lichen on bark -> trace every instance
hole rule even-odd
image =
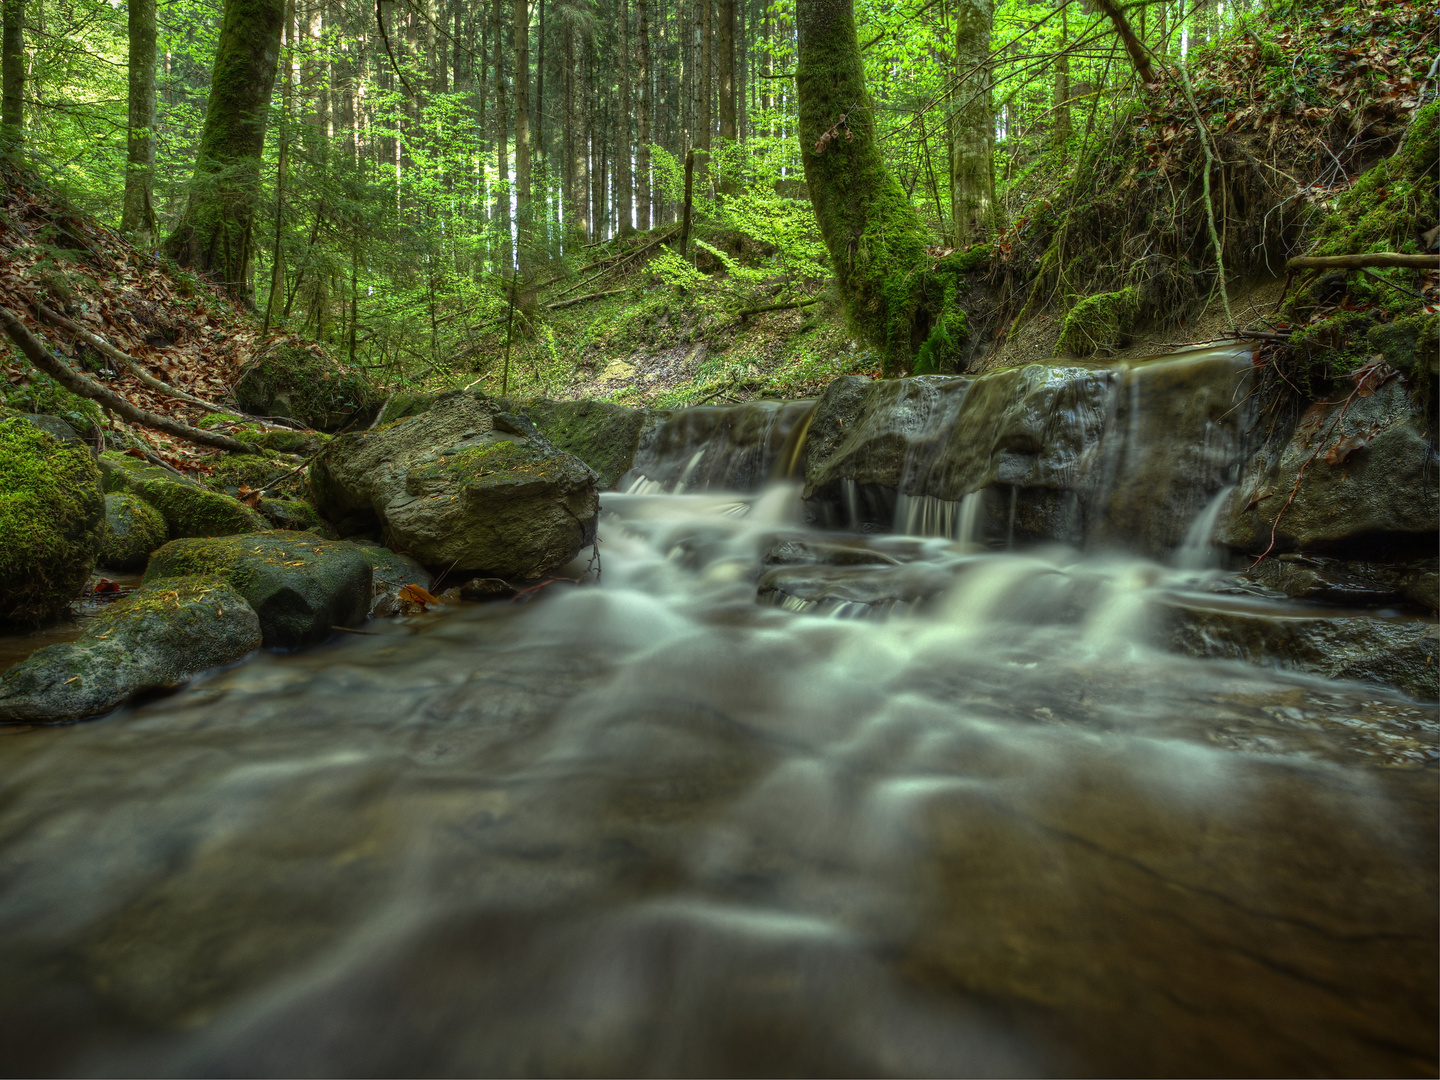
[[[935,268],[929,249],[932,239],[899,184],[886,167],[878,144],[874,108],[866,89],[851,0],[798,0],[799,56],[796,75],[800,117],[799,134],[803,165],[817,221],[834,266],[848,319],[854,332],[881,351],[886,375],[910,372],[916,356],[928,345],[927,362],[942,370],[951,365],[965,337],[965,321],[954,301],[960,291],[949,267]]]

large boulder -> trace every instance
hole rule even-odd
[[[244,373],[234,388],[235,401],[247,412],[259,416],[292,418],[320,431],[334,431],[347,426],[370,424],[383,404],[382,394],[360,374],[347,368],[318,349],[306,349],[291,345],[284,345],[259,357]]]
[[[282,531],[224,537],[175,540],[153,554],[145,575],[146,584],[165,578],[199,574],[218,576],[236,590],[257,613],[265,646],[292,649],[330,638],[335,627],[353,627],[364,620],[370,607],[372,574],[370,562],[354,544],[323,540],[312,534]]]
[[[165,520],[170,538],[225,536],[264,530],[268,527],[264,518],[254,510],[227,494],[208,490],[184,477],[120,452],[106,451],[99,458],[104,490],[108,493],[124,492],[137,496],[158,510]]]
[[[24,419],[0,420],[0,624],[35,625],[53,617],[77,596],[95,566],[105,512],[99,472],[88,448],[78,442],[58,439]]]
[[[556,401],[538,399],[523,403],[521,407],[545,438],[558,448],[577,457],[596,472],[602,489],[611,490],[631,468],[652,410],[632,409],[606,402],[590,401]]]
[[[1371,395],[1313,404],[1303,415],[1288,441],[1276,442],[1257,454],[1248,466],[1216,538],[1223,544],[1251,552],[1265,551],[1273,544],[1276,551],[1358,553],[1373,557],[1394,553],[1433,553],[1440,524],[1440,489],[1436,489],[1437,455],[1426,431],[1424,412],[1414,404],[1402,379],[1394,378]]]
[[[102,566],[123,571],[140,571],[144,569],[151,554],[167,541],[167,525],[162,515],[141,498],[127,493],[112,493],[105,496],[105,520],[98,561]]]
[[[379,430],[340,435],[310,470],[311,501],[330,520],[354,524],[366,518],[383,524],[390,544],[436,570],[485,571],[502,577],[531,578],[568,561],[593,540],[598,513],[597,475],[579,459],[556,449],[531,426],[503,413],[496,404],[458,391],[440,397],[429,410]]]
[[[155,580],[92,617],[77,641],[43,647],[0,677],[0,723],[30,723],[72,720],[108,712],[141,692],[175,687],[207,668],[232,663],[261,645],[259,619],[243,598],[222,580],[214,576]]]

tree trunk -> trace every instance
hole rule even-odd
[[[735,36],[736,0],[716,0],[716,33],[718,76],[719,134],[722,141],[733,145],[737,138],[737,114]],[[733,171],[733,164],[721,177],[721,189],[728,193],[736,190],[735,178],[728,174]]]
[[[638,0],[638,80],[640,88],[639,105],[639,133],[637,151],[637,181],[636,186],[637,228],[644,232],[650,230],[652,219],[652,194],[650,173],[651,109],[651,87],[649,9],[647,0]]]
[[[1105,15],[1111,22],[1124,45],[1135,69],[1145,83],[1155,82],[1156,78],[1146,49],[1136,36],[1124,14],[1113,0],[1094,0],[1095,7]]]
[[[955,54],[957,75],[969,77],[957,86],[951,117],[951,206],[955,247],[967,247],[986,238],[992,230],[995,194],[994,171],[994,111],[989,58],[993,17],[991,0],[959,0],[956,7],[956,41]]]
[[[1073,132],[1069,102],[1071,94],[1069,57],[1065,51],[1068,47],[1068,8],[1062,7],[1060,22],[1060,47],[1062,51],[1055,61],[1053,103],[1054,116],[1053,129],[1053,143],[1056,148],[1063,148]]]
[[[878,141],[873,103],[866,92],[851,0],[797,0],[799,51],[796,77],[801,155],[817,222],[833,262],[850,325],[856,334],[882,350],[885,373],[893,375],[907,371],[923,348],[926,370],[949,364],[965,333],[963,314],[952,307],[957,285],[951,271],[931,272],[927,232],[894,177],[887,171]]]
[[[700,58],[698,72],[698,94],[699,110],[697,119],[699,156],[697,166],[703,189],[705,185],[703,181],[708,177],[713,125],[712,104],[713,62],[712,0],[699,0]]]
[[[155,0],[128,0],[128,124],[127,161],[121,230],[139,246],[149,248],[155,241],[156,223],[153,205],[153,183],[155,163],[156,78],[157,41]]]
[[[0,152],[17,154],[23,146],[23,94],[25,78],[25,65],[23,29],[25,8],[24,0],[3,0],[3,30],[0,34]]]
[[[513,254],[510,212],[511,189],[507,154],[509,118],[506,101],[506,87],[504,75],[503,0],[492,0],[492,19],[494,30],[493,64],[494,68],[496,104],[494,116],[494,132],[497,166],[497,181],[494,208],[494,221],[501,238],[496,248],[496,270],[508,270],[513,264]]]
[[[180,263],[216,277],[227,292],[241,302],[251,302],[250,274],[253,249],[253,224],[269,104],[279,57],[280,33],[284,18],[284,0],[226,0],[217,46],[211,87],[187,209],[178,227],[165,242],[166,254]]]
[[[619,0],[619,24],[617,37],[618,85],[615,176],[616,180],[615,202],[618,217],[617,230],[622,236],[633,231],[632,207],[633,203],[632,150],[633,145],[631,119],[633,89],[630,76],[630,60],[629,9],[628,0]]]
[[[530,109],[529,80],[529,15],[528,0],[513,0],[514,82],[515,111],[514,116],[516,197],[516,234],[518,263],[523,271],[527,266],[534,240],[531,234],[534,224],[531,200]]]

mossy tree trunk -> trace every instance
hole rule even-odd
[[[157,48],[156,0],[128,0],[128,135],[122,231],[146,248],[155,241],[156,224],[153,203],[153,180],[155,165],[156,73]]]
[[[987,238],[992,230],[995,210],[994,155],[994,110],[989,57],[993,22],[992,0],[959,0],[956,6],[956,74],[964,80],[956,87],[951,118],[951,207],[955,247],[965,247]]]
[[[953,309],[955,277],[931,272],[930,237],[896,179],[886,168],[878,142],[873,106],[865,88],[851,0],[797,0],[799,47],[797,74],[800,150],[817,222],[832,260],[853,332],[882,351],[885,374],[909,372],[920,350],[935,337],[963,337],[963,316]]]
[[[207,109],[186,214],[166,242],[166,253],[183,266],[191,266],[216,278],[230,295],[248,304],[251,298],[250,271],[254,244],[253,229],[269,103],[277,70],[285,8],[284,0],[226,0],[216,51]]]
[[[3,31],[0,35],[0,152],[19,153],[23,142],[23,97],[25,60],[23,31],[25,6],[23,0],[3,0],[0,9],[3,14]]]

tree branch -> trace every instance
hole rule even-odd
[[[1386,252],[1325,256],[1299,256],[1291,258],[1286,265],[1287,270],[1308,269],[1360,269],[1368,267],[1402,267],[1426,270],[1440,269],[1440,254],[1410,254]]]

